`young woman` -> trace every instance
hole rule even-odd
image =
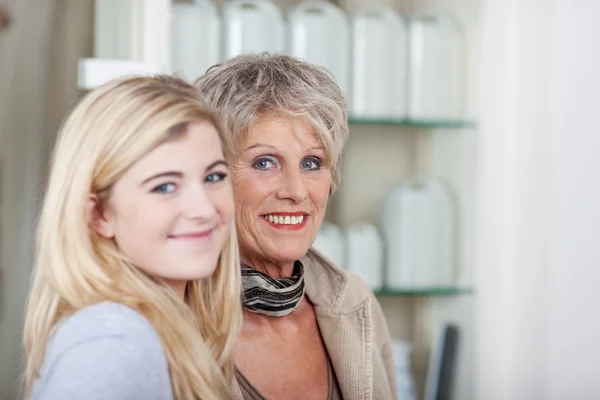
[[[239,257],[234,222],[234,203],[221,127],[216,117],[193,88],[178,79],[160,76],[152,78],[130,78],[109,83],[89,93],[70,114],[60,131],[54,154],[51,173],[38,227],[36,263],[27,310],[24,339],[27,357],[25,395],[34,399],[222,399],[229,398],[234,372],[231,352],[241,321]]]

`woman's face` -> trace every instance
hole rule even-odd
[[[304,256],[312,244],[324,217],[331,184],[330,162],[321,144],[310,125],[301,119],[292,120],[279,116],[268,115],[263,117],[249,129],[244,141],[238,148],[238,159],[231,169],[234,188],[236,209],[236,219],[242,258],[248,262],[258,260],[275,263],[286,263],[297,260]]]
[[[114,239],[120,248],[136,266],[151,275],[163,278],[179,291],[184,290],[186,281],[210,276],[215,270],[222,248],[230,233],[230,226],[234,212],[233,194],[226,164],[217,131],[210,123],[191,123],[183,134],[160,145],[129,169],[112,187],[107,201],[103,204],[95,219],[96,230],[103,236]]]

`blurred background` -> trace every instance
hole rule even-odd
[[[598,0],[236,0],[232,1],[106,0],[0,0],[0,399],[15,399],[23,358],[21,343],[24,308],[33,256],[33,233],[54,138],[64,116],[85,92],[112,77],[132,73],[171,72],[191,81],[221,59],[245,52],[267,51],[291,54],[329,68],[349,101],[351,135],[344,154],[341,186],[331,202],[315,246],[341,266],[362,276],[376,293],[386,315],[393,339],[401,399],[563,400],[600,398],[599,348],[600,316],[593,311],[600,300],[600,55],[596,41],[600,34]]]

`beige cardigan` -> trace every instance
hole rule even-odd
[[[353,274],[336,267],[312,248],[302,260],[305,272],[306,295],[314,305],[319,328],[338,380],[344,400],[393,400],[397,398],[394,366],[391,349],[391,340],[386,321],[380,306],[372,292],[360,278]],[[237,400],[243,400],[239,385],[235,382],[232,388]]]

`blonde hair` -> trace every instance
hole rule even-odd
[[[91,193],[105,194],[126,170],[157,146],[179,133],[191,122],[208,121],[214,124],[223,140],[223,133],[216,115],[190,85],[176,78],[159,76],[130,78],[111,82],[89,93],[70,114],[61,128],[53,156],[51,173],[37,230],[36,258],[32,284],[27,305],[24,338],[27,360],[25,379],[25,391],[28,397],[41,368],[47,344],[53,331],[60,322],[80,309],[104,301],[118,302],[139,312],[150,322],[160,337],[170,367],[171,383],[177,399],[222,399],[229,396],[234,376],[232,347],[241,326],[241,284],[237,238],[234,224],[212,277],[187,283],[185,302],[178,298],[170,288],[159,279],[148,276],[132,264],[111,239],[104,238],[88,227],[87,203]]]
[[[320,140],[331,163],[332,181],[332,193],[339,184],[342,152],[349,135],[347,108],[343,95],[330,73],[325,69],[289,56],[263,54],[245,54],[232,58],[212,67],[193,84],[202,93],[209,104],[217,109],[230,137],[230,143],[237,143],[253,124],[257,122],[261,117],[271,113],[279,114],[295,118],[302,118],[309,123]]]

